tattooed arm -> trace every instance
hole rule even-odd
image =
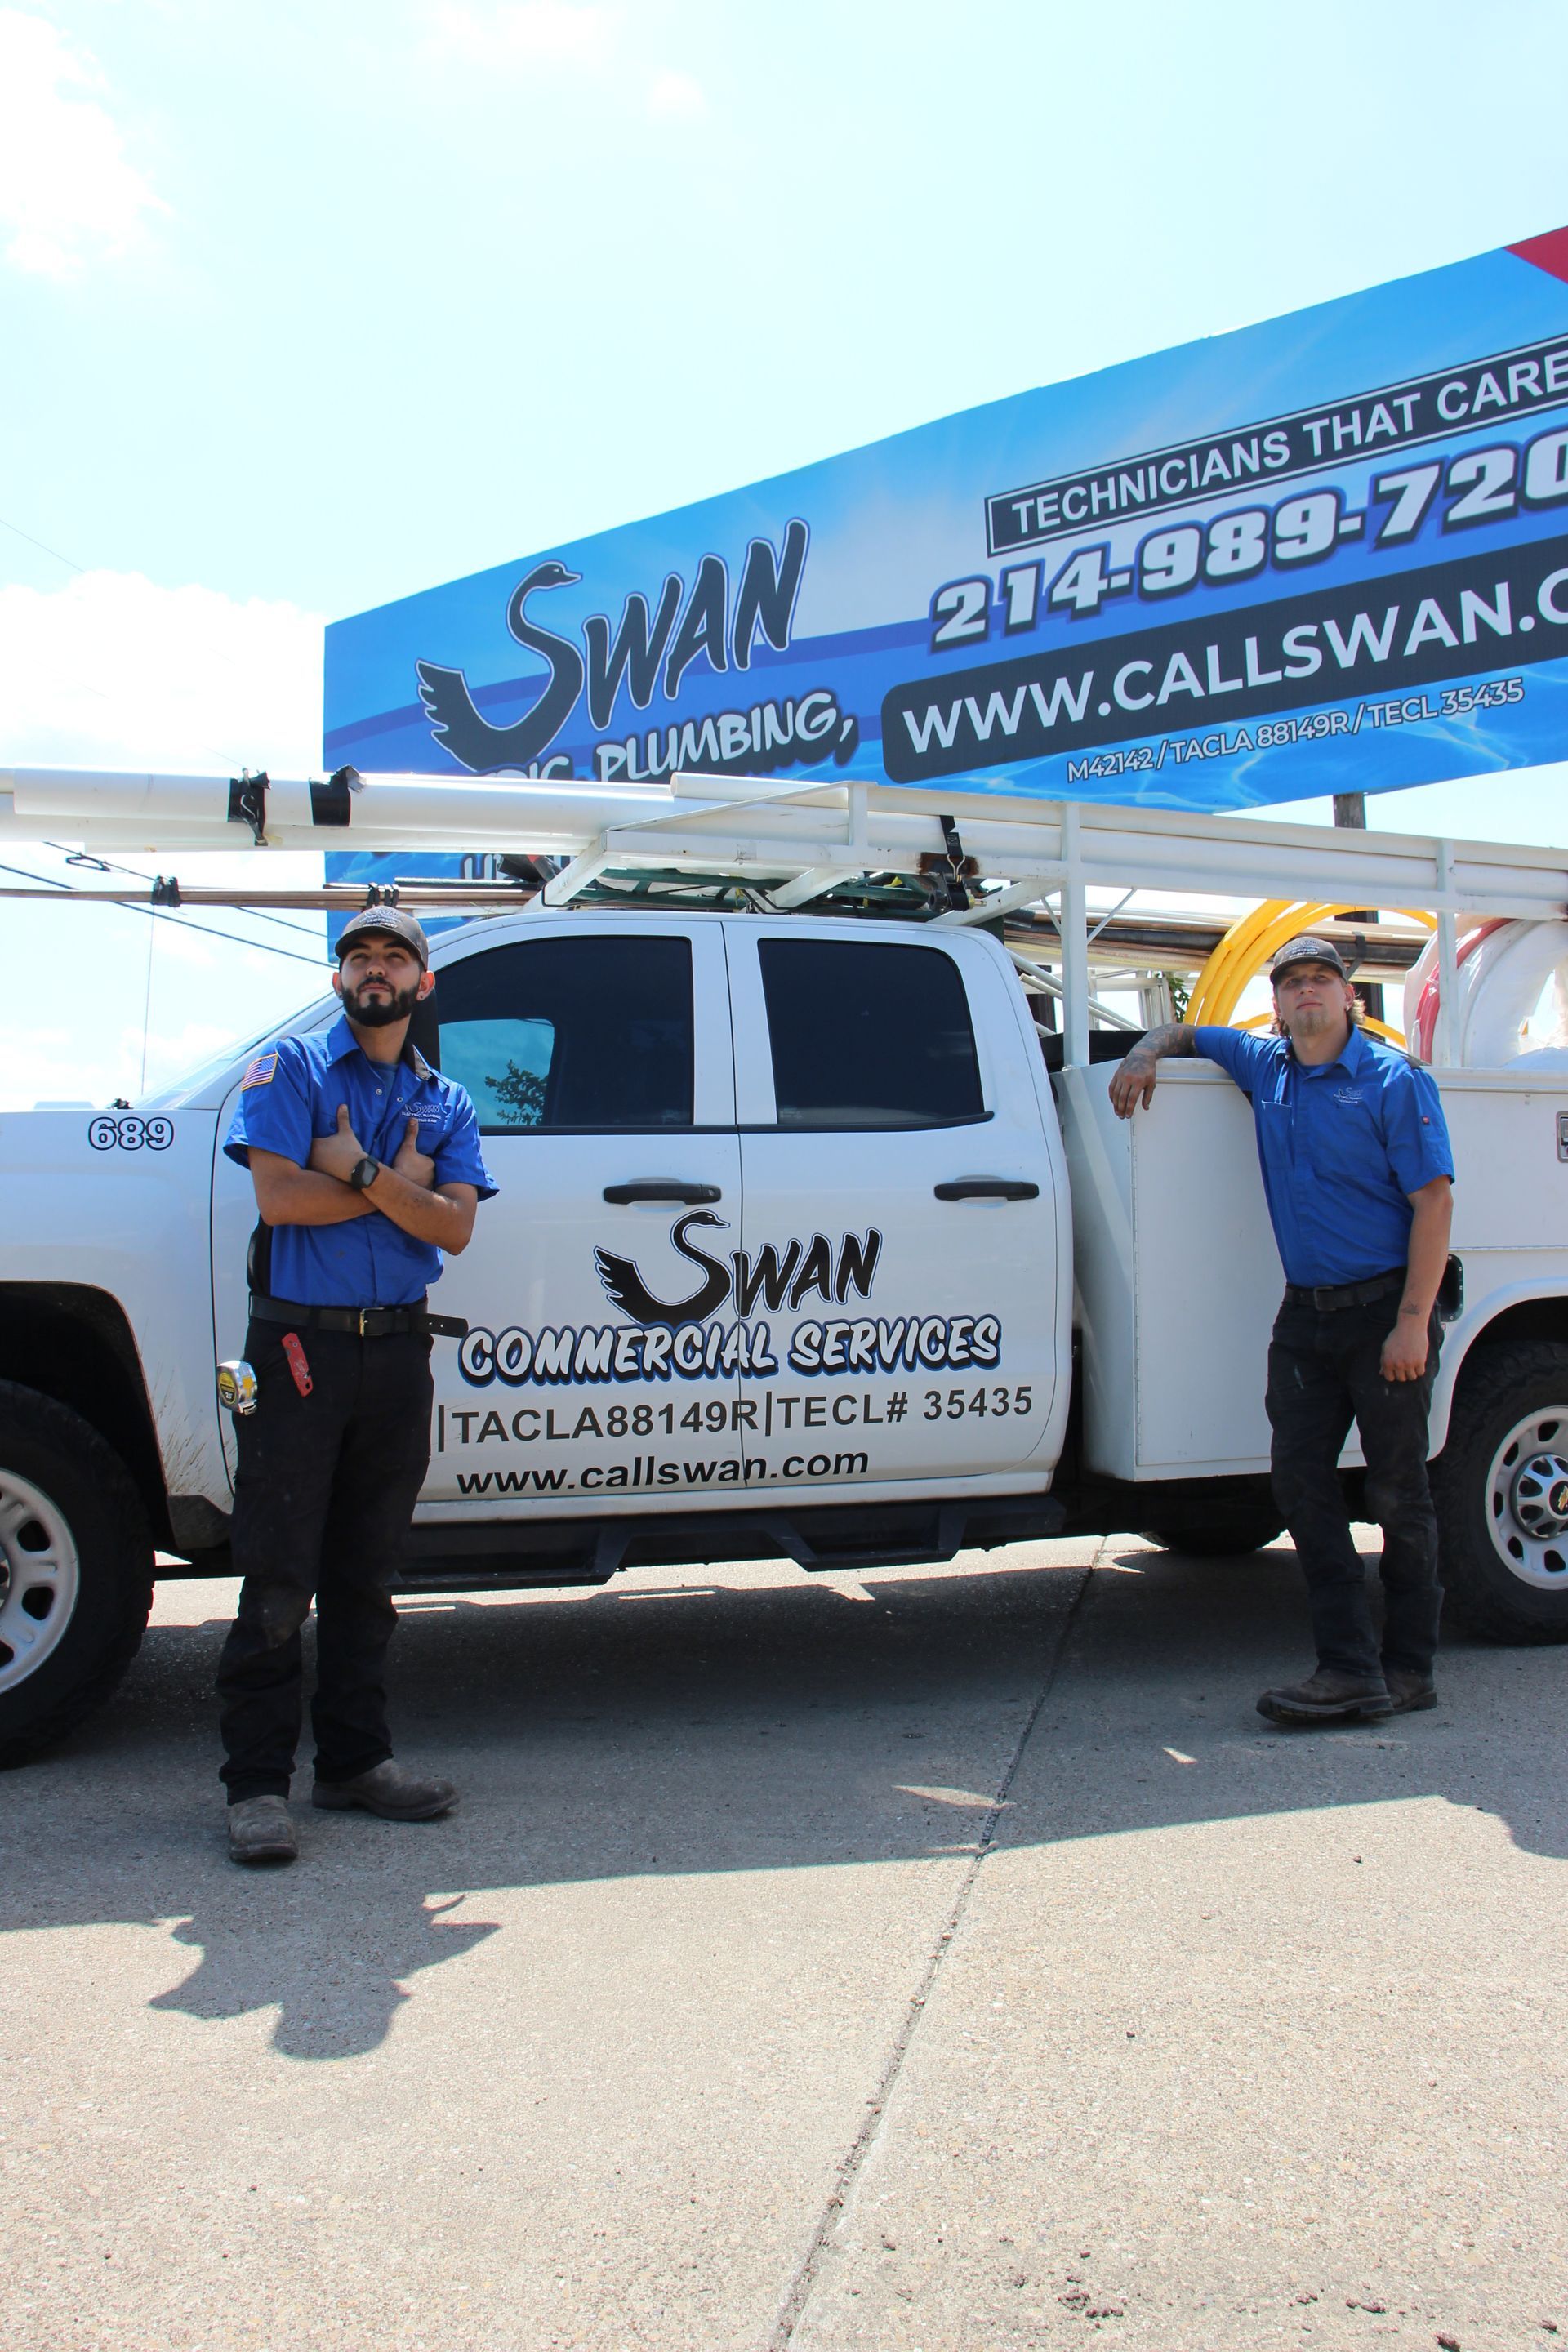
[[[1167,1055],[1192,1056],[1196,1052],[1193,1027],[1174,1022],[1151,1030],[1125,1056],[1110,1081],[1110,1100],[1119,1116],[1127,1119],[1140,1107],[1148,1108],[1155,1088],[1158,1059]]]

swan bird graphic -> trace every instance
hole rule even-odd
[[[575,583],[582,576],[553,558],[535,565],[512,592],[506,613],[508,629],[519,644],[543,656],[550,667],[549,680],[528,713],[509,726],[493,726],[479,713],[463,671],[418,658],[415,665],[421,700],[431,721],[433,736],[471,773],[526,770],[552,741],[579,699],[584,677],[584,657],[574,642],[527,619],[526,605],[531,594]]]
[[[703,1320],[728,1298],[732,1285],[730,1268],[686,1240],[689,1230],[699,1226],[727,1231],[725,1222],[708,1210],[698,1210],[677,1220],[669,1237],[676,1251],[704,1272],[706,1279],[689,1298],[672,1304],[658,1299],[648,1288],[634,1261],[597,1247],[594,1253],[599,1277],[611,1303],[645,1327],[666,1326],[672,1328]]]

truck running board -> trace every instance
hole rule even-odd
[[[951,1502],[831,1507],[793,1513],[757,1511],[664,1517],[629,1517],[584,1525],[577,1540],[563,1545],[563,1526],[460,1528],[437,1524],[416,1527],[396,1589],[412,1593],[605,1584],[621,1568],[708,1565],[784,1557],[806,1571],[858,1572],[868,1569],[946,1562],[963,1550],[1054,1538],[1064,1525],[1065,1507],[1052,1494],[1037,1494]]]

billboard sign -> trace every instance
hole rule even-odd
[[[539,552],[334,625],[327,631],[325,757],[366,770],[654,782],[679,769],[753,776],[847,772],[906,782],[1220,811],[1337,791],[1375,791],[1568,757],[1568,229],[1413,278],[973,410],[677,511]]]

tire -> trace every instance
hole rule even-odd
[[[154,1549],[142,1503],[121,1461],[86,1420],[61,1403],[11,1381],[0,1381],[0,1767],[23,1763],[73,1728],[113,1691],[139,1648],[151,1604]]]
[[[1283,1531],[1283,1523],[1273,1516],[1260,1513],[1254,1518],[1194,1524],[1191,1528],[1171,1527],[1140,1531],[1142,1539],[1175,1552],[1200,1558],[1242,1557],[1264,1549]]]
[[[1444,1452],[1432,1465],[1431,1484],[1438,1520],[1440,1571],[1451,1604],[1471,1630],[1489,1639],[1515,1644],[1568,1642],[1568,1343],[1519,1342],[1479,1346],[1463,1367]]]

